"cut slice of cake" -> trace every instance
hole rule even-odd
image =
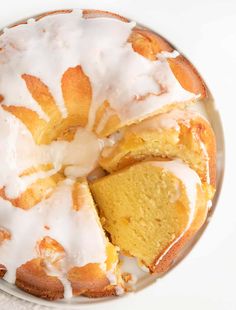
[[[177,256],[180,250],[202,225],[205,220],[207,212],[207,202],[209,198],[202,185],[197,173],[182,162],[178,160],[172,161],[154,161],[139,163],[97,180],[90,184],[91,191],[98,206],[102,217],[104,217],[104,226],[110,235],[113,243],[119,246],[121,250],[130,255],[135,257],[143,264],[148,267],[151,272],[163,272],[169,269],[170,265]]]
[[[155,116],[147,119],[139,123],[127,127],[120,133],[120,137],[114,145],[106,147],[102,152],[100,158],[100,165],[109,172],[114,172],[133,163],[145,160],[151,160],[162,157],[171,159],[178,158],[184,161],[193,169],[197,172],[203,182],[210,184],[215,188],[216,176],[216,145],[214,133],[209,122],[197,113],[193,111],[173,110],[171,112]]]

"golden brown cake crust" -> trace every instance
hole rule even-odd
[[[5,274],[7,270],[6,269],[4,265],[0,264],[0,279],[3,278],[3,277]]]
[[[208,121],[207,121],[201,117],[197,117],[196,119],[192,121],[192,127],[195,128],[200,139],[205,146],[209,157],[209,171],[210,183],[215,189],[216,185],[216,140],[214,132]]]
[[[44,270],[42,260],[38,258],[30,261],[18,268],[16,274],[16,283],[15,281],[16,286],[25,291],[33,295],[49,300],[54,300],[58,299],[63,298],[63,294],[64,290],[63,286],[60,281],[60,280],[52,276],[48,276]]]
[[[47,275],[44,269],[42,260],[40,258],[34,259],[28,262],[17,269],[16,278],[16,286],[21,289],[31,294],[44,299],[51,300],[62,299],[64,296],[64,288],[60,280],[56,277]],[[105,276],[101,274],[95,279],[92,280],[88,278],[94,276],[94,269],[87,268],[87,282],[82,283],[77,274],[72,269],[69,273],[70,275],[68,277],[71,281],[73,292],[74,295],[81,295],[89,297],[102,297],[116,295],[115,287],[109,284],[108,280]]]

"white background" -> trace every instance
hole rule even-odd
[[[0,28],[21,19],[46,11],[62,8],[94,8],[114,11],[138,21],[152,28],[166,37],[188,56],[200,71],[211,90],[214,96],[223,121],[226,143],[226,170],[222,193],[213,217],[201,239],[184,261],[172,272],[152,286],[137,294],[92,308],[105,310],[111,308],[115,310],[130,307],[134,309],[203,309],[225,309],[229,310],[236,309],[236,209],[234,192],[236,192],[236,164],[236,121],[235,117],[236,105],[236,80],[235,76],[236,68],[236,1],[224,0],[198,0],[194,1],[188,0],[166,1],[152,0],[95,0],[80,1],[66,0],[0,0]],[[37,306],[8,297],[0,292],[0,310],[42,309]]]

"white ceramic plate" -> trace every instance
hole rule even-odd
[[[206,117],[210,122],[216,135],[217,145],[217,179],[216,183],[217,189],[211,209],[208,214],[207,220],[201,229],[185,247],[178,256],[169,272],[174,272],[174,267],[185,258],[199,239],[206,228],[215,210],[220,193],[223,180],[225,160],[224,143],[224,138],[222,124],[220,116],[215,104],[213,97],[208,87],[209,97],[205,100],[192,107],[192,109],[196,110]],[[8,293],[24,300],[25,300],[42,305],[55,307],[65,309],[78,309],[78,305],[81,307],[92,306],[114,300],[116,297],[99,298],[95,299],[83,297],[74,297],[70,300],[48,301],[38,298],[22,291],[14,285],[10,284],[3,280],[0,280],[0,289]],[[126,259],[126,263],[127,269],[134,271],[138,278],[135,288],[134,293],[136,293],[157,281],[161,277],[144,272],[136,266],[135,260]],[[176,47],[179,52],[186,57],[176,46],[177,45],[171,43],[171,45]],[[127,298],[130,294],[126,294],[118,298]],[[155,32],[155,28],[151,30]],[[15,22],[17,23],[23,20]],[[138,24],[139,26],[143,25]]]

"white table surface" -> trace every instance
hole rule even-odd
[[[236,121],[235,117],[236,105],[236,80],[235,76],[236,68],[236,0],[199,0],[195,1],[187,0],[170,1],[148,0],[74,0],[0,0],[0,28],[20,19],[42,12],[62,8],[93,8],[109,10],[125,15],[150,27],[162,34],[171,41],[190,58],[204,77],[214,96],[223,121],[226,143],[226,170],[222,193],[213,217],[201,239],[184,261],[172,272],[152,286],[137,294],[132,294],[127,298],[114,300],[114,302],[92,307],[105,310],[111,308],[115,310],[130,307],[134,309],[200,309],[204,310],[217,309],[236,309],[236,208],[234,199],[236,167],[235,163],[236,157]],[[47,309],[15,298],[4,293],[0,292],[0,310]]]

